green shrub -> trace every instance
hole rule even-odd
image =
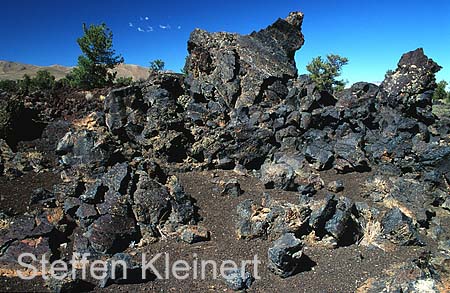
[[[310,74],[311,79],[316,83],[320,90],[329,91],[327,92],[333,93],[337,92],[343,89],[345,85],[345,81],[336,79],[341,75],[342,67],[348,63],[348,59],[344,57],[337,55],[331,54],[327,56],[325,61],[320,56],[313,59],[306,67]]]
[[[131,77],[118,77],[120,78],[116,78],[115,84],[119,86],[128,86],[132,84],[133,80],[133,78]]]
[[[0,91],[3,91],[8,93],[12,93],[16,92],[18,88],[18,84],[16,81],[12,80],[0,80]]]
[[[159,72],[163,71],[165,68],[165,63],[164,61],[160,59],[157,59],[150,62],[149,71],[150,73]]]
[[[70,80],[66,77],[60,79],[55,82],[55,87],[56,89],[69,88],[71,87]]]
[[[23,95],[28,95],[32,89],[32,82],[31,77],[27,74],[25,74],[22,79],[17,82],[18,84],[18,94]]]
[[[51,75],[50,71],[44,70],[39,70],[34,78],[31,79],[31,85],[33,90],[39,90],[47,92],[53,90],[55,86],[55,76]]]
[[[0,139],[4,139],[9,142],[13,134],[14,136],[14,126],[17,120],[19,120],[21,115],[24,111],[24,106],[22,102],[16,99],[9,99],[7,100],[0,100]]]
[[[447,92],[446,88],[448,84],[446,81],[443,80],[438,83],[433,95],[433,99],[435,100],[439,100],[445,102],[450,102],[450,92]]]
[[[45,70],[41,70],[36,73],[36,75],[33,79],[29,75],[25,74],[21,80],[16,81],[8,80],[4,80],[0,81],[0,90],[13,94],[26,95],[30,94],[36,91],[41,91],[47,93],[51,93],[54,89],[57,83],[55,76],[51,75],[49,71]]]

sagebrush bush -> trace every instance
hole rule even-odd
[[[115,84],[119,86],[127,86],[132,84],[133,80],[133,78],[131,77],[120,77],[116,79]]]

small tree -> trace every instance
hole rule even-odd
[[[31,82],[33,89],[35,89],[45,91],[50,91],[54,89],[55,85],[55,76],[51,75],[50,71],[44,70],[41,70],[37,71],[36,75],[32,80],[31,78]]]
[[[18,90],[19,94],[24,95],[28,95],[31,89],[32,85],[32,81],[29,75],[28,74],[24,74],[22,79],[18,81]]]
[[[387,73],[386,71],[384,78],[386,79],[387,78],[394,73],[394,71],[389,69],[388,71],[387,69]]]
[[[156,60],[150,62],[149,72],[151,73],[155,72],[159,72],[163,71],[165,67],[165,63],[164,61],[160,59],[156,59]]]
[[[58,89],[66,89],[71,88],[71,82],[67,76],[60,79],[55,82],[55,88]]]
[[[124,58],[119,55],[115,55],[115,51],[112,44],[113,35],[111,30],[103,23],[100,25],[91,25],[88,27],[83,23],[83,29],[84,35],[76,40],[83,54],[78,59],[78,64],[69,75],[68,77],[72,85],[84,88],[91,88],[102,87],[113,83],[116,73],[108,72],[117,65],[124,62]]]
[[[186,56],[185,59],[185,63],[183,67],[182,69],[181,67],[181,72],[186,78],[188,75],[188,70],[187,66],[188,56]]]
[[[311,79],[316,83],[319,89],[333,93],[343,89],[345,85],[345,81],[336,79],[341,75],[342,66],[348,64],[348,59],[344,57],[337,55],[331,54],[327,56],[325,61],[320,56],[313,59],[306,67],[310,74]]]
[[[448,84],[446,81],[443,80],[438,83],[433,95],[433,99],[435,100],[439,100],[443,101],[450,102],[450,92],[448,92],[447,93],[446,88]]]
[[[183,76],[187,77],[188,76],[188,72],[186,68],[184,67],[180,69],[181,74],[183,74]]]

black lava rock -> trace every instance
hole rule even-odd
[[[303,254],[302,250],[303,246],[302,242],[298,239],[291,233],[286,233],[277,240],[271,246],[268,251],[268,267],[270,271],[279,276],[283,278],[289,277],[294,274],[299,266],[301,258]]]

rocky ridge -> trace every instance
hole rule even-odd
[[[304,14],[295,12],[264,29],[244,36],[228,33],[211,33],[198,29],[193,31],[188,42],[187,76],[170,73],[156,73],[143,83],[110,91],[100,109],[72,123],[53,149],[60,163],[55,167],[63,180],[51,190],[37,190],[33,198],[39,209],[22,215],[2,215],[6,227],[0,230],[0,261],[14,263],[19,251],[28,251],[54,259],[69,259],[75,254],[91,253],[91,260],[120,258],[132,262],[129,258],[137,249],[165,238],[175,238],[190,243],[209,240],[209,232],[201,224],[201,214],[193,197],[185,192],[175,174],[195,170],[225,169],[254,174],[261,180],[267,189],[279,189],[296,192],[299,199],[295,202],[279,201],[261,194],[261,201],[245,200],[236,207],[236,231],[229,231],[242,240],[260,238],[273,242],[267,253],[270,271],[284,278],[300,272],[307,253],[302,249],[311,243],[319,243],[334,248],[351,245],[363,245],[388,251],[391,246],[426,246],[435,247],[429,256],[397,268],[393,275],[409,269],[415,273],[401,280],[385,277],[366,281],[360,292],[375,292],[388,286],[400,290],[415,290],[424,284],[437,291],[448,282],[448,245],[450,232],[439,222],[449,218],[450,145],[449,126],[431,113],[433,91],[436,85],[434,74],[441,68],[420,49],[406,53],[401,57],[396,70],[389,74],[380,86],[361,82],[335,95],[322,91],[306,76],[297,76],[294,54],[304,43],[301,28]],[[329,186],[330,194],[323,199],[315,199],[315,193],[326,187],[320,173],[332,170],[338,174],[370,173],[359,202],[339,181]],[[19,161],[25,154],[13,151],[3,140],[0,151],[0,171],[13,176],[32,171],[40,172],[40,159]],[[51,280],[47,285],[57,292],[77,285],[77,279]],[[241,193],[238,182],[226,182],[223,193],[238,197]],[[248,275],[246,280],[233,281],[231,286],[241,289],[252,284]],[[93,285],[103,287],[118,280],[105,279]],[[12,128],[15,115],[10,115],[4,124]]]

